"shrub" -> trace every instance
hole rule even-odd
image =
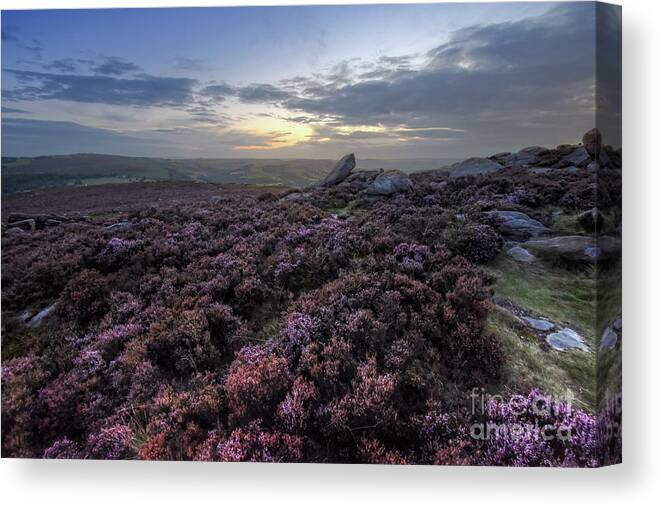
[[[442,237],[443,241],[451,251],[457,255],[460,255],[473,262],[480,263],[485,263],[491,261],[496,257],[503,246],[503,239],[493,228],[488,225],[469,223],[464,223],[451,226],[445,229]]]

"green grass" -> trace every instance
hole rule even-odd
[[[497,306],[489,318],[488,329],[499,337],[506,353],[507,359],[502,390],[524,392],[535,387],[562,399],[570,398],[575,405],[590,412],[595,412],[597,396],[596,360],[599,334],[596,328],[597,292],[595,268],[580,271],[561,268],[538,261],[530,265],[519,263],[502,254],[486,269],[498,278],[494,288],[496,297],[508,300],[532,315],[546,317],[558,325],[573,328],[585,337],[591,348],[588,353],[576,350],[556,351],[546,346],[542,337],[536,334],[506,309]]]
[[[593,352],[587,353],[575,350],[562,352],[543,348],[541,338],[533,334],[518,319],[502,308],[496,307],[489,317],[488,331],[499,337],[507,358],[504,369],[500,393],[504,395],[525,393],[535,387],[561,400],[571,400],[573,405],[583,410],[594,413],[595,409],[595,358]]]
[[[505,298],[537,315],[544,316],[559,324],[564,324],[574,328],[593,344],[596,338],[595,322],[596,300],[596,276],[593,268],[583,271],[574,271],[548,265],[539,261],[530,265],[519,263],[503,254],[485,269],[498,277],[495,287],[496,296]]]

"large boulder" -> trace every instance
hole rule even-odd
[[[603,259],[616,255],[620,248],[620,242],[616,238],[601,236],[598,241],[596,237],[582,236],[558,236],[553,238],[535,239],[528,240],[524,244],[525,247],[534,251],[543,256],[557,258],[571,262],[595,262],[599,259]]]
[[[590,156],[595,159],[599,156],[601,149],[602,142],[602,138],[601,134],[599,130],[594,128],[583,135],[582,141],[583,145]]]
[[[319,186],[330,186],[338,184],[348,177],[348,176],[355,167],[356,164],[355,155],[351,153],[341,158],[327,176],[323,180],[319,182]]]
[[[503,166],[496,161],[485,158],[474,157],[442,168],[441,169],[449,172],[450,177],[455,177],[475,175],[485,174],[495,172],[503,168]]]
[[[398,170],[390,170],[381,173],[375,178],[365,191],[368,195],[391,195],[400,192],[410,191],[413,187],[413,184],[408,175]]]
[[[489,212],[489,216],[497,222],[497,229],[503,236],[520,239],[527,239],[531,237],[536,237],[549,232],[549,229],[540,222],[530,217],[526,214],[521,212],[495,210]]]

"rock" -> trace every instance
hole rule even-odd
[[[587,165],[587,170],[592,173],[595,173],[599,171],[600,167],[600,165],[598,161],[593,161]]]
[[[56,303],[53,304],[45,308],[32,317],[27,323],[27,326],[31,327],[35,327],[41,324],[43,320],[51,314],[56,307]]]
[[[537,252],[541,255],[560,258],[567,261],[574,262],[595,262],[599,258],[606,258],[615,254],[618,249],[619,242],[615,238],[605,237],[600,237],[598,243],[595,237],[581,236],[558,236],[553,238],[535,239],[528,240],[524,244],[525,247]]]
[[[515,246],[507,250],[507,254],[513,258],[517,261],[527,263],[531,263],[535,260],[535,256],[533,255],[527,250],[519,246]]]
[[[580,146],[570,153],[561,159],[559,163],[560,167],[572,166],[581,167],[587,166],[592,160],[592,158],[584,146]]]
[[[391,170],[380,173],[368,187],[365,192],[370,195],[389,195],[410,190],[413,188],[413,184],[409,176],[402,172],[397,170]]]
[[[223,198],[219,195],[212,195],[210,199],[210,203],[212,206],[216,206],[221,203],[222,199]]]
[[[4,233],[8,236],[18,236],[25,235],[25,230],[18,227],[9,227]]]
[[[35,314],[29,309],[25,309],[19,314],[18,318],[24,323],[30,320],[30,318]]]
[[[538,164],[541,156],[549,152],[547,148],[536,146],[532,146],[524,148],[518,152],[503,157],[498,160],[500,162],[504,165],[515,166],[526,166]]]
[[[543,234],[549,232],[549,229],[540,222],[531,218],[525,213],[513,211],[505,211],[495,210],[488,213],[490,217],[498,220],[499,224],[497,227],[500,233],[505,236],[523,239],[527,239],[531,237],[535,237]]]
[[[485,174],[495,172],[502,169],[502,165],[490,159],[474,157],[442,168],[440,169],[449,171],[451,177],[455,177]]]
[[[598,158],[598,162],[601,166],[606,167],[614,167],[614,165],[612,162],[605,149],[602,149],[599,154]]]
[[[607,327],[604,331],[601,337],[600,342],[600,347],[599,345],[600,350],[607,349],[611,350],[615,347],[617,343],[618,337],[614,330],[610,327]]]
[[[431,182],[430,187],[436,192],[442,192],[447,186],[449,184],[445,181],[442,181],[438,182]]]
[[[622,320],[623,319],[619,318],[615,320],[612,325],[615,330],[619,332],[622,331]]]
[[[293,202],[300,202],[304,201],[308,194],[300,192],[291,192],[280,199],[280,201]]]
[[[590,210],[585,211],[577,216],[577,221],[579,224],[585,231],[593,233],[601,231],[603,227],[604,222],[604,218],[600,211],[595,207]]]
[[[547,174],[555,170],[553,168],[545,167],[530,167],[529,169],[528,167],[528,171],[534,174]]]
[[[559,331],[552,333],[546,337],[546,342],[553,348],[560,351],[563,351],[576,348],[580,349],[585,352],[589,352],[589,348],[584,339],[580,335],[570,328],[564,328]]]
[[[127,221],[124,221],[116,223],[109,225],[104,228],[109,231],[111,230],[115,230],[129,228],[132,226],[132,223]]]
[[[45,220],[44,219],[43,226],[45,227],[49,227],[58,226],[62,224],[62,221],[49,218]]]
[[[356,164],[355,155],[352,153],[345,156],[337,162],[337,163],[327,176],[319,183],[319,186],[330,186],[335,185],[343,181],[351,172],[355,167]]]
[[[583,135],[582,142],[587,152],[591,157],[593,159],[597,159],[598,155],[600,154],[602,142],[602,137],[600,131],[596,128],[594,128],[589,131]]]
[[[524,317],[524,319],[528,324],[532,328],[537,330],[546,332],[552,330],[555,326],[553,323],[546,320],[541,319],[537,319],[530,317]]]
[[[23,219],[25,220],[15,221],[11,223],[13,229],[14,228],[19,228],[25,231],[32,231],[36,229],[37,223],[36,225],[36,220],[32,219]]]

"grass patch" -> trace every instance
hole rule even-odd
[[[488,331],[499,337],[507,358],[504,370],[501,392],[503,396],[528,392],[535,387],[560,399],[571,400],[573,405],[583,410],[595,413],[595,358],[593,352],[585,353],[577,350],[560,352],[552,349],[543,348],[542,339],[533,334],[519,320],[504,309],[496,307],[489,317]]]
[[[532,313],[549,318],[556,323],[570,326],[586,337],[589,343],[594,344],[596,339],[595,321],[596,303],[596,278],[594,269],[590,268],[586,271],[572,271],[538,262],[529,265],[516,262],[502,253],[492,264],[488,265],[485,269],[497,277],[495,288],[496,295],[510,300],[519,306],[528,309]]]

